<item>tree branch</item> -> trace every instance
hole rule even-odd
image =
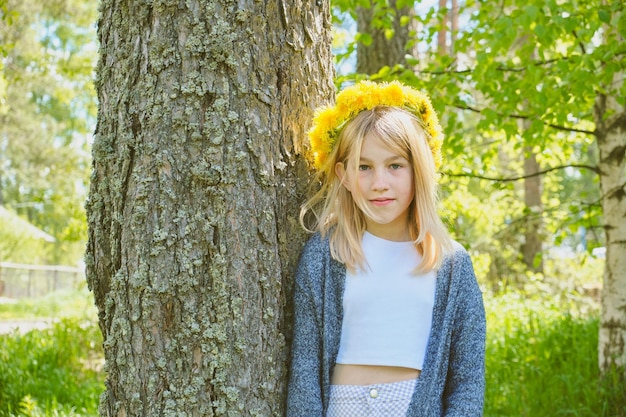
[[[626,128],[626,112],[623,112],[610,121],[610,123],[608,127],[607,126],[607,131],[611,131],[615,129],[622,129]]]
[[[464,74],[473,73],[475,70],[475,68],[468,68],[463,70],[451,70],[447,69],[436,71],[417,70],[414,72],[421,74],[435,75],[458,74]],[[538,67],[551,64],[555,62],[572,59],[570,56],[564,56],[560,57],[541,61],[536,61],[531,64]],[[515,67],[510,67],[503,65],[501,65],[496,68],[496,70],[504,72],[523,72],[527,70],[527,66]]]
[[[545,125],[554,129],[563,131],[581,133],[595,136],[596,135],[595,131],[591,131],[587,130],[568,127],[544,122]],[[506,117],[512,117],[510,118],[529,120],[533,117],[523,115],[513,114],[508,115],[502,114],[498,114],[499,116]],[[454,105],[456,107],[462,110],[468,110],[477,113],[482,113],[482,110],[470,106]]]
[[[577,34],[575,30],[572,30],[572,33],[575,39],[576,38],[578,41],[579,48],[580,48],[583,54],[587,54],[586,49],[584,45],[579,39]]]
[[[463,70],[453,70],[445,69],[437,71],[415,70],[413,71],[417,74],[437,75],[458,74],[466,74],[475,72],[475,68],[468,68]],[[561,56],[555,58],[544,60],[534,61],[531,65],[538,67],[552,64],[553,63],[561,61],[567,61],[573,58],[573,56]],[[527,70],[528,66],[513,67],[509,67],[502,64],[495,69],[504,72],[523,72]],[[614,56],[621,56],[626,54],[626,49],[615,52]],[[580,47],[583,53],[586,54],[586,50],[584,49],[584,45],[581,44]],[[577,57],[581,55],[573,55]]]
[[[600,174],[600,169],[596,166],[581,164],[570,164],[568,165],[562,165],[549,168],[530,174],[513,177],[491,177],[473,173],[458,173],[444,172],[441,174],[451,177],[465,177],[481,179],[497,182],[512,182],[543,175],[553,171],[569,168],[587,169],[596,173],[596,174]]]

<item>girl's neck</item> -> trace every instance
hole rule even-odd
[[[366,232],[375,237],[385,240],[395,242],[408,242],[412,240],[410,237],[408,229],[406,230],[398,231],[394,233],[388,230],[378,230],[374,231],[370,230],[366,230]]]

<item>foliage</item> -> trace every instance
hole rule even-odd
[[[569,258],[558,257],[546,259],[545,274],[531,275],[522,290],[509,286],[494,292],[487,288],[484,297],[487,316],[487,335],[485,416],[552,416],[556,415],[626,417],[626,399],[623,395],[623,375],[618,371],[611,371],[602,376],[597,365],[599,317],[600,309],[597,289],[602,277],[603,262],[583,254]],[[480,258],[476,261],[477,271],[481,268]]]
[[[101,359],[103,355],[101,334],[94,321],[85,321],[73,319],[65,319],[44,330],[35,330],[22,335],[17,332],[7,335],[0,335],[0,416],[23,415],[27,416],[62,415],[97,415],[98,399],[100,394],[104,389]]]
[[[548,296],[536,297],[520,292],[511,292],[492,298],[487,298],[488,326],[488,337],[486,361],[487,381],[485,416],[551,416],[558,415],[600,417],[626,417],[626,399],[623,394],[623,376],[619,371],[609,372],[602,378],[596,362],[598,345],[599,312],[597,308],[582,314],[574,302],[564,303],[552,299]]]
[[[590,249],[603,244],[597,154],[594,133],[594,101],[599,91],[625,99],[626,83],[613,81],[614,75],[626,67],[626,44],[616,37],[626,35],[626,15],[623,2],[605,2],[598,0],[563,2],[545,0],[489,2],[469,0],[460,3],[460,29],[452,35],[443,18],[445,11],[413,1],[405,2],[417,8],[418,30],[413,34],[420,53],[407,57],[408,66],[397,65],[385,68],[373,75],[348,73],[341,74],[337,81],[339,85],[365,78],[384,80],[398,79],[428,92],[441,118],[445,133],[444,156],[443,200],[449,222],[457,234],[471,247],[493,255],[494,268],[499,272],[525,273],[519,267],[526,219],[540,217],[545,228],[540,231],[548,245],[566,245],[571,248]],[[535,153],[543,173],[543,211],[532,212],[522,204],[523,157],[528,152]],[[449,53],[441,54],[435,46],[440,29],[447,29]],[[346,23],[346,11],[359,2],[345,0],[337,3],[342,12],[335,20]],[[343,62],[350,58],[355,48],[349,43],[339,58]],[[388,7],[387,2],[372,2],[378,9]]]
[[[2,56],[0,68],[0,80],[5,80],[5,89],[0,91],[0,159],[0,203],[12,208],[38,227],[55,237],[57,242],[47,255],[48,262],[74,264],[81,257],[86,237],[86,224],[83,205],[89,173],[89,138],[95,122],[96,102],[92,81],[92,74],[96,58],[95,35],[96,1],[67,0],[60,2],[43,2],[32,0],[9,0],[2,3],[2,14],[9,17],[0,23],[0,41]]]
[[[84,289],[72,291],[55,292],[37,299],[19,299],[16,303],[0,303],[0,320],[54,319],[54,324],[44,330],[37,330],[24,334],[17,332],[0,336],[0,415],[53,416],[76,416],[97,415],[98,396],[104,391],[102,363],[103,359],[102,336],[96,324],[97,316],[93,301],[93,295]]]

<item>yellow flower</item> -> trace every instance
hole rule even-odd
[[[424,124],[425,131],[429,136],[428,140],[434,159],[437,170],[441,165],[442,130],[437,116],[427,95],[395,81],[387,83],[377,83],[365,80],[346,88],[337,94],[335,106],[325,106],[316,111],[313,120],[313,126],[308,132],[311,149],[312,162],[317,169],[324,169],[324,165],[333,148],[341,127],[349,120],[364,110],[368,110],[380,105],[403,108],[417,116]]]

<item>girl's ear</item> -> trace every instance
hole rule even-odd
[[[350,184],[347,177],[345,167],[343,163],[341,162],[337,162],[335,166],[335,172],[337,176],[340,180],[342,185],[351,193],[351,189]]]

